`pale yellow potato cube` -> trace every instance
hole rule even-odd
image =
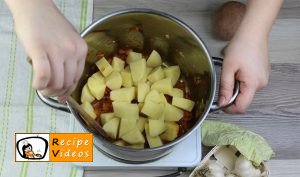
[[[178,65],[174,66],[171,66],[164,68],[165,77],[167,77],[171,78],[172,86],[174,86],[177,82],[180,77],[181,73],[180,69]]]
[[[118,71],[119,72],[123,70],[125,65],[125,61],[124,61],[121,59],[117,57],[114,57],[112,61],[112,66],[114,71]]]
[[[165,105],[164,116],[165,121],[178,121],[183,117],[184,113],[182,110],[168,103]]]
[[[162,79],[165,77],[163,69],[162,70],[161,66],[157,66],[159,67],[154,68],[150,74],[148,75],[147,79],[152,83],[153,83]]]
[[[154,67],[160,66],[162,63],[161,57],[157,51],[153,50],[149,57],[148,56],[147,62],[147,66]]]
[[[161,97],[162,103],[167,104],[168,102],[164,94],[162,93],[160,93]]]
[[[136,97],[135,94],[135,89],[134,87],[130,87],[128,88],[122,88],[114,90],[113,89],[110,93],[110,99],[114,101],[119,101],[130,102]]]
[[[104,123],[103,129],[110,138],[115,139],[117,138],[118,131],[119,127],[120,119],[118,118],[113,118],[113,119],[109,121],[105,124]]]
[[[162,103],[163,101],[161,96],[159,92],[158,91],[153,89],[154,90],[150,90],[150,93],[149,91],[145,98],[145,102],[147,101],[151,101],[157,103]]]
[[[146,138],[150,148],[153,148],[158,147],[163,145],[163,143],[160,137],[158,136],[150,136],[149,131],[149,125],[147,124],[145,124],[145,128]]]
[[[127,62],[129,64],[132,62],[134,62],[142,59],[142,54],[140,53],[135,52],[131,51],[130,51],[127,57],[126,63]]]
[[[102,126],[112,119],[114,118],[114,113],[101,113],[100,116],[100,121]]]
[[[144,104],[143,102],[139,102],[138,104],[139,110],[141,110]]]
[[[83,90],[82,88],[81,99],[82,104],[84,102],[88,102],[90,103],[95,100],[94,96],[92,95],[87,85],[88,84],[84,85]]]
[[[142,131],[143,133],[145,126],[146,121],[147,123],[147,118],[142,117],[138,117],[140,118],[137,120],[137,126],[141,133]]]
[[[130,119],[122,118],[120,124],[119,132],[119,136],[118,137],[120,138],[126,133],[133,129],[137,126],[136,124],[136,120],[134,119]]]
[[[122,136],[122,140],[123,140],[128,143],[131,144],[141,144],[145,143],[145,141],[144,137],[137,127],[136,127],[130,131],[126,133]]]
[[[191,112],[195,104],[195,102],[191,100],[183,98],[175,97],[173,97],[172,101],[172,105],[173,105],[187,111]]]
[[[112,71],[113,73],[113,69],[109,62],[107,61],[105,57],[102,57],[101,59],[96,62],[96,65],[100,71],[103,75],[103,76],[107,77]]]
[[[130,69],[132,77],[133,82],[138,82],[142,79],[146,72],[146,60],[144,59],[139,60],[134,62],[131,62],[129,66],[130,66]]]
[[[113,105],[114,115],[121,118],[124,118],[137,120],[139,117],[139,108],[137,104],[133,104],[124,102],[113,102],[112,105]]]
[[[184,93],[183,90],[177,88],[173,88],[172,90],[172,94],[170,96],[174,97],[178,97],[183,98],[184,97]]]
[[[81,106],[83,109],[91,118],[96,119],[97,116],[96,115],[94,111],[94,109],[92,105],[90,104],[92,103],[87,102],[83,102],[81,105]]]
[[[149,135],[153,137],[153,136],[157,136],[163,133],[166,129],[166,127],[164,121],[160,120],[152,119],[148,119],[149,131]]]
[[[121,71],[122,82],[122,86],[125,87],[132,87],[133,85],[132,77],[131,74],[130,70],[128,71],[129,70],[125,70]]]
[[[122,82],[122,78],[119,72],[113,71],[115,72],[113,72],[107,77],[105,79],[106,86],[110,89],[113,90],[121,88]]]
[[[166,78],[161,80],[160,80],[152,84],[151,89],[154,89],[161,93],[168,94],[170,94],[168,95],[172,94],[172,91],[173,87],[171,81],[171,79],[170,78]]]
[[[146,66],[146,71],[144,75],[140,81],[136,82],[135,82],[132,84],[136,86],[140,83],[145,83],[147,80],[148,75],[151,73],[152,69],[153,68],[147,67]]]
[[[179,125],[177,123],[173,122],[165,122],[166,128],[165,132],[164,133],[160,135],[161,139],[165,141],[171,141],[175,140],[178,136],[179,130]]]
[[[113,144],[124,147],[125,145],[126,147],[126,142],[122,140],[118,140],[114,142],[113,143]]]
[[[164,104],[160,103],[156,103],[151,101],[146,101],[144,104],[143,108],[142,108],[141,112],[146,115],[153,118],[158,118],[163,114],[164,110]]]
[[[139,83],[137,87],[137,96],[138,102],[144,102],[146,96],[149,92],[150,90],[150,86],[146,83]]]
[[[105,92],[106,86],[104,82],[104,78],[102,77],[101,73],[98,72],[94,74],[88,79],[87,84],[88,87],[91,94],[98,100],[101,100],[99,99],[103,98]]]
[[[144,143],[140,143],[142,144],[136,144],[128,145],[127,147],[133,148],[136,149],[143,149],[144,147]]]

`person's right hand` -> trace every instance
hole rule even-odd
[[[70,94],[77,83],[83,71],[87,50],[87,46],[85,42],[74,28],[59,11],[51,0],[27,0],[22,3],[18,2],[21,7],[14,10],[13,11],[16,32],[19,39],[25,48],[29,57],[31,58],[34,72],[33,82],[32,84],[33,88],[40,90],[43,95],[48,96],[58,96],[61,101],[65,101]]]

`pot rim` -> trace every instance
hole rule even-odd
[[[206,45],[205,45],[203,41],[197,33],[188,25],[184,22],[177,18],[169,14],[156,10],[144,8],[131,8],[115,11],[104,16],[99,18],[98,20],[94,21],[80,33],[81,37],[85,37],[94,27],[107,20],[115,16],[133,13],[143,13],[157,15],[168,19],[178,24],[186,30],[190,32],[197,41],[202,47],[204,52],[207,57],[211,73],[210,72],[211,78],[210,76],[211,81],[210,96],[208,102],[204,111],[202,115],[189,131],[177,139],[161,146],[153,148],[140,149],[136,149],[132,148],[119,146],[107,141],[104,137],[94,134],[97,138],[105,140],[101,142],[118,149],[123,151],[134,152],[145,152],[161,150],[174,146],[182,141],[191,134],[200,126],[207,116],[209,112],[216,94],[216,74],[215,70],[214,65],[211,59],[211,56]],[[80,122],[83,126],[85,130],[90,132],[82,120],[77,118],[78,114],[76,112],[72,107],[68,105],[71,112]]]

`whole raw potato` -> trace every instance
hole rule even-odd
[[[227,41],[231,40],[238,28],[240,24],[241,23],[246,11],[246,5],[242,3],[234,1],[229,1],[231,2],[224,3],[216,12],[213,17],[213,31],[216,37],[221,38],[219,39]]]

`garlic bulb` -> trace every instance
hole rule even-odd
[[[252,163],[248,160],[242,155],[241,154],[237,160],[236,160],[234,172],[235,172],[235,174],[241,177],[261,177],[261,173],[259,169],[255,168]]]

